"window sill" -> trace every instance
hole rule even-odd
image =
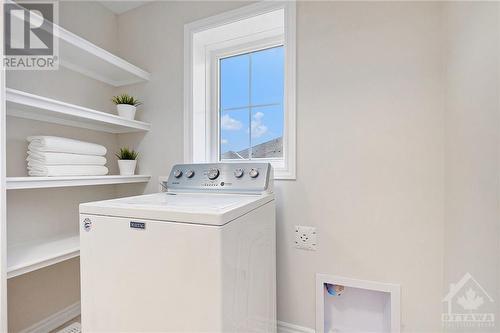
[[[277,160],[279,161],[273,160],[264,160],[261,162],[269,162],[273,166],[274,178],[276,180],[295,180],[296,176],[295,169],[290,167],[290,165],[284,160]]]
[[[296,180],[296,176],[295,173],[291,173],[293,172],[282,170],[284,171],[277,170],[275,171],[274,172],[274,180]]]

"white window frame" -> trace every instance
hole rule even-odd
[[[280,45],[285,45],[285,87],[283,104],[284,108],[283,158],[257,159],[252,160],[271,162],[275,170],[275,179],[296,179],[296,151],[295,72],[295,2],[261,2],[185,25],[184,34],[185,43],[184,56],[184,157],[185,163],[219,162],[219,124],[218,89],[219,59],[225,57]],[[280,29],[271,29],[251,35],[246,35],[213,43],[204,43],[196,38],[198,33],[203,32],[242,20],[274,11],[284,9],[285,26]],[[236,160],[233,162],[245,162],[245,160]]]
[[[211,80],[211,96],[210,101],[212,104],[212,109],[217,111],[215,116],[211,118],[211,131],[214,135],[210,135],[210,161],[220,161],[220,157],[221,153],[220,148],[220,102],[220,60],[224,58],[235,56],[284,45],[284,40],[282,36],[278,36],[256,41],[243,45],[239,45],[229,48],[211,52],[210,58],[212,71],[213,75],[206,79]],[[254,161],[272,162],[276,166],[283,168],[283,163],[285,156],[282,158],[267,158],[251,159]],[[226,161],[229,162],[243,162],[246,160],[235,160],[233,161]]]

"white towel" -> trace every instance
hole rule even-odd
[[[30,151],[39,152],[55,152],[79,154],[104,156],[106,153],[106,149],[104,146],[92,143],[59,137],[49,136],[31,136],[26,139],[30,142],[28,147]]]
[[[101,156],[89,155],[74,154],[66,153],[46,152],[34,151],[28,151],[28,156],[26,160],[30,166],[30,164],[59,165],[105,165],[107,161],[105,157]]]
[[[51,177],[64,176],[93,176],[106,175],[108,172],[108,168],[104,166],[88,165],[56,165],[50,166],[46,166],[28,167],[28,172],[29,176],[47,176]]]

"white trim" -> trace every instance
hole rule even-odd
[[[127,119],[113,114],[107,113],[45,97],[9,88],[6,89],[7,111],[7,115],[15,117],[36,120],[89,129],[112,133],[126,133],[150,130],[151,124],[140,121]]]
[[[297,325],[288,323],[286,322],[278,321],[277,330],[278,333],[315,333],[314,329]]]
[[[28,333],[49,332],[55,329],[69,321],[80,315],[81,311],[81,307],[80,302],[77,302],[38,322],[31,326],[20,331],[19,333]]]
[[[390,297],[391,333],[399,333],[401,329],[400,288],[399,284],[386,283],[364,280],[350,278],[332,275],[322,274],[316,274],[316,329],[317,333],[324,333],[324,283],[336,284],[356,288],[389,293]]]
[[[185,25],[185,32],[188,32],[188,36],[198,32],[241,20],[258,15],[267,13],[278,9],[285,8],[286,5],[291,4],[295,7],[295,2],[260,1],[254,4],[248,5],[216,15],[192,22]]]
[[[81,186],[104,185],[117,184],[136,183],[149,182],[151,176],[147,175],[134,175],[130,176],[112,175],[108,175],[106,176],[86,176],[64,177],[6,177],[6,186],[7,190],[32,189],[43,188],[66,187]]]
[[[284,31],[285,41],[285,97],[284,104],[285,123],[283,136],[284,148],[284,161],[283,170],[277,169],[275,173],[275,179],[296,179],[296,67],[296,2],[283,2],[263,1],[194,22],[185,25],[184,30],[184,159],[185,163],[199,162],[194,160],[195,149],[193,124],[195,120],[193,116],[195,110],[193,104],[194,92],[193,68],[195,64],[193,39],[195,34],[235,22],[278,10],[283,8],[285,23]],[[211,159],[205,152],[205,162]],[[206,92],[205,94],[205,106],[206,104]],[[208,66],[209,71],[211,66]]]
[[[192,163],[193,152],[192,145],[192,132],[193,128],[192,123],[192,79],[191,81],[192,73],[192,65],[193,61],[192,52],[192,36],[194,32],[190,27],[190,25],[185,25],[184,30],[184,64],[183,62],[184,70],[184,113],[183,117],[184,125],[183,127],[184,163]]]

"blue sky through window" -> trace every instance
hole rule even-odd
[[[220,126],[220,144],[221,158],[249,158],[249,148],[262,144],[259,149],[253,149],[253,158],[270,157],[282,157],[283,113],[284,79],[284,50],[282,46],[267,49],[220,59],[220,108],[219,112]]]

